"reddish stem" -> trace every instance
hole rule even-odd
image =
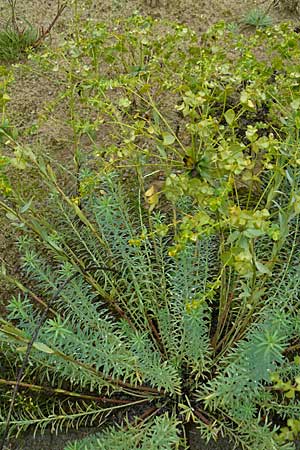
[[[41,43],[50,33],[52,29],[63,12],[66,8],[67,7],[67,3],[60,5],[58,1],[58,6],[56,15],[52,21],[46,29],[45,31],[43,28],[43,26],[40,30],[39,36],[35,43],[34,43],[32,47],[34,48],[38,47]]]
[[[211,425],[211,422],[198,410],[194,410],[194,414],[203,422],[207,425]]]

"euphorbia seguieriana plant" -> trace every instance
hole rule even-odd
[[[294,449],[285,438],[294,438],[299,413],[299,274],[299,171],[300,85],[298,36],[286,25],[244,37],[219,24],[200,39],[186,27],[135,17],[112,28],[90,23],[59,48],[32,57],[32,69],[53,71],[58,83],[58,97],[39,117],[39,123],[26,131],[34,136],[39,125],[56,120],[55,111],[60,102],[71,111],[68,122],[75,165],[73,189],[67,192],[60,185],[69,172],[60,167],[55,174],[45,157],[10,137],[5,144],[15,150],[14,168],[35,168],[51,194],[48,199],[49,217],[36,209],[35,201],[22,201],[20,193],[1,205],[22,235],[19,241],[24,270],[31,284],[16,280],[21,293],[10,302],[8,318],[1,320],[2,358],[8,376],[2,379],[3,391],[2,425],[4,429],[11,398],[6,388],[14,385],[13,368],[21,364],[45,306],[53,301],[35,339],[10,422],[10,431],[36,428],[107,424],[101,433],[71,445],[67,449],[169,449],[189,446],[188,424],[193,423],[205,439],[226,435],[238,446],[248,450]],[[276,432],[285,421],[292,431]]]

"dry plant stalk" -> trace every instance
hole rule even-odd
[[[16,32],[20,33],[20,31],[17,23],[16,12],[16,8],[17,0],[7,0],[10,8],[11,10],[11,19],[12,25]]]
[[[35,48],[39,46],[42,42],[51,32],[51,31],[59,18],[67,7],[67,3],[65,2],[61,4],[60,5],[60,1],[58,1],[56,14],[54,18],[47,28],[45,30],[42,26],[40,30],[38,39],[36,41],[33,46]]]
[[[62,3],[58,0],[57,5],[57,9],[56,14],[54,18],[45,30],[43,26],[39,30],[38,36],[36,40],[32,46],[34,48],[38,47],[42,42],[51,32],[57,21],[60,17],[67,6],[67,2]],[[16,9],[17,1],[19,0],[7,0],[11,11],[11,22],[13,29],[20,35],[24,34],[25,29],[21,30],[18,24]]]

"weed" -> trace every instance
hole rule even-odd
[[[21,28],[18,22],[16,12],[17,0],[8,0],[9,5],[11,12],[11,17],[9,22],[5,28],[0,31],[0,61],[7,62],[11,62],[16,61],[21,58],[28,49],[32,47],[38,47],[50,33],[56,22],[63,12],[66,7],[66,3],[61,4],[58,2],[56,15],[52,21],[46,29],[43,28],[39,29],[27,22],[24,28]]]
[[[258,28],[263,28],[271,26],[273,22],[272,17],[270,16],[264,11],[260,9],[255,8],[255,9],[250,10],[244,17],[242,21],[244,24]]]
[[[6,62],[10,62],[18,60],[25,52],[28,49],[35,43],[39,35],[38,30],[28,25],[21,33],[11,26],[7,26],[6,29],[0,31],[0,60]]]
[[[10,409],[9,431],[24,430],[33,424],[36,429],[68,427],[108,422],[111,426],[102,433],[67,447],[71,449],[135,449],[137,444],[153,450],[189,447],[185,426],[192,422],[198,426],[204,438],[225,434],[246,449],[256,450],[287,449],[293,447],[276,443],[276,430],[269,421],[262,422],[260,416],[271,417],[275,414],[294,414],[299,408],[298,402],[283,405],[276,389],[272,390],[272,372],[280,374],[288,368],[298,371],[299,366],[290,362],[286,352],[297,335],[299,320],[297,311],[299,283],[299,270],[293,265],[299,254],[296,249],[288,267],[276,270],[276,283],[258,283],[253,293],[250,285],[233,272],[222,289],[225,267],[220,258],[220,236],[209,236],[185,245],[174,257],[170,256],[170,246],[174,237],[173,225],[160,213],[149,215],[139,199],[121,187],[116,175],[98,177],[100,195],[86,197],[85,204],[81,209],[61,191],[50,168],[36,161],[34,155],[27,153],[33,164],[37,163],[44,180],[53,190],[53,206],[62,212],[57,222],[42,224],[30,201],[15,211],[1,203],[15,224],[28,230],[20,240],[20,249],[23,256],[23,269],[36,285],[34,292],[18,282],[23,295],[11,299],[8,320],[0,319],[2,362],[13,377],[12,354],[22,368],[15,382],[9,378],[0,380],[1,386],[30,390],[31,406],[18,404],[18,409]],[[216,335],[215,310],[222,315],[228,333]],[[10,402],[5,396],[1,405],[2,428],[3,430]],[[242,330],[235,320],[244,322],[247,315],[247,325]],[[123,410],[123,421],[115,414]],[[225,319],[229,307],[230,319]],[[51,399],[44,398],[51,391]],[[115,421],[114,428],[108,418]]]
[[[238,23],[235,22],[231,22],[227,24],[227,27],[230,32],[234,33],[238,33],[239,31],[239,27]]]

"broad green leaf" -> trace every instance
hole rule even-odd
[[[18,169],[23,170],[27,167],[27,163],[25,159],[20,157],[16,158],[11,158],[11,164],[14,166]]]
[[[159,144],[155,147],[158,149],[159,153],[163,158],[167,158],[167,154],[165,149],[163,145]]]
[[[54,350],[53,350],[45,344],[40,342],[34,342],[33,345],[34,348],[40,351],[48,354],[52,354],[55,353]]]
[[[263,136],[258,139],[257,139],[256,143],[257,147],[258,147],[262,149],[268,149],[270,146],[270,141],[268,137],[267,136]]]
[[[20,211],[21,214],[26,212],[30,207],[32,203],[33,198],[30,199],[30,200],[21,207],[19,211]]]
[[[296,99],[292,101],[290,105],[293,110],[298,110],[300,106],[300,98],[296,98]]]
[[[252,228],[254,229],[246,229],[243,233],[243,235],[251,239],[254,238],[261,236],[265,234],[263,230]]]
[[[19,218],[14,214],[10,212],[9,212],[5,214],[7,215],[6,216],[9,220],[14,221],[19,221]]]
[[[26,346],[20,346],[22,347],[17,347],[16,350],[17,352],[24,353],[26,352],[28,347]]]
[[[152,112],[155,125],[158,127],[159,127],[160,123],[160,119],[159,115],[156,110],[153,109],[153,112]]]
[[[131,102],[127,97],[122,97],[124,98],[120,98],[118,104],[119,102],[119,106],[124,108],[128,108],[130,106]]]
[[[153,134],[157,132],[155,128],[151,125],[147,128],[147,130],[149,134]]]
[[[231,244],[235,241],[239,239],[240,235],[240,232],[238,231],[234,231],[230,233],[228,237],[226,242],[229,244]]]
[[[295,390],[292,389],[290,390],[284,394],[286,398],[287,398],[291,399],[295,397]]]
[[[11,98],[8,94],[4,93],[2,97],[2,100],[5,102],[7,102],[11,100]]]
[[[254,126],[248,125],[247,127],[246,136],[251,143],[256,141],[256,140],[258,136],[257,132],[258,130]]]
[[[240,99],[241,103],[245,104],[246,102],[247,104],[248,98],[248,93],[246,91],[242,91],[241,96],[240,94]]]
[[[260,273],[270,275],[272,275],[271,271],[269,270],[267,266],[263,264],[258,261],[255,262],[256,267]]]
[[[2,326],[0,330],[1,331],[5,334],[9,334],[18,337],[25,338],[24,332],[15,327],[11,324],[9,324],[7,323]]]
[[[296,355],[294,358],[294,362],[296,365],[300,365],[300,355]],[[300,378],[297,379],[299,379],[299,383],[297,384],[300,384]]]
[[[145,192],[145,195],[146,201],[149,207],[149,211],[151,212],[155,207],[158,203],[159,199],[159,194],[156,187],[154,185],[150,185],[152,186]]]
[[[163,133],[162,134],[163,139],[163,143],[165,146],[172,145],[175,141],[175,136],[172,134],[165,132]]]
[[[235,119],[235,113],[233,109],[229,109],[225,112],[224,116],[226,121],[228,125],[232,125]]]

